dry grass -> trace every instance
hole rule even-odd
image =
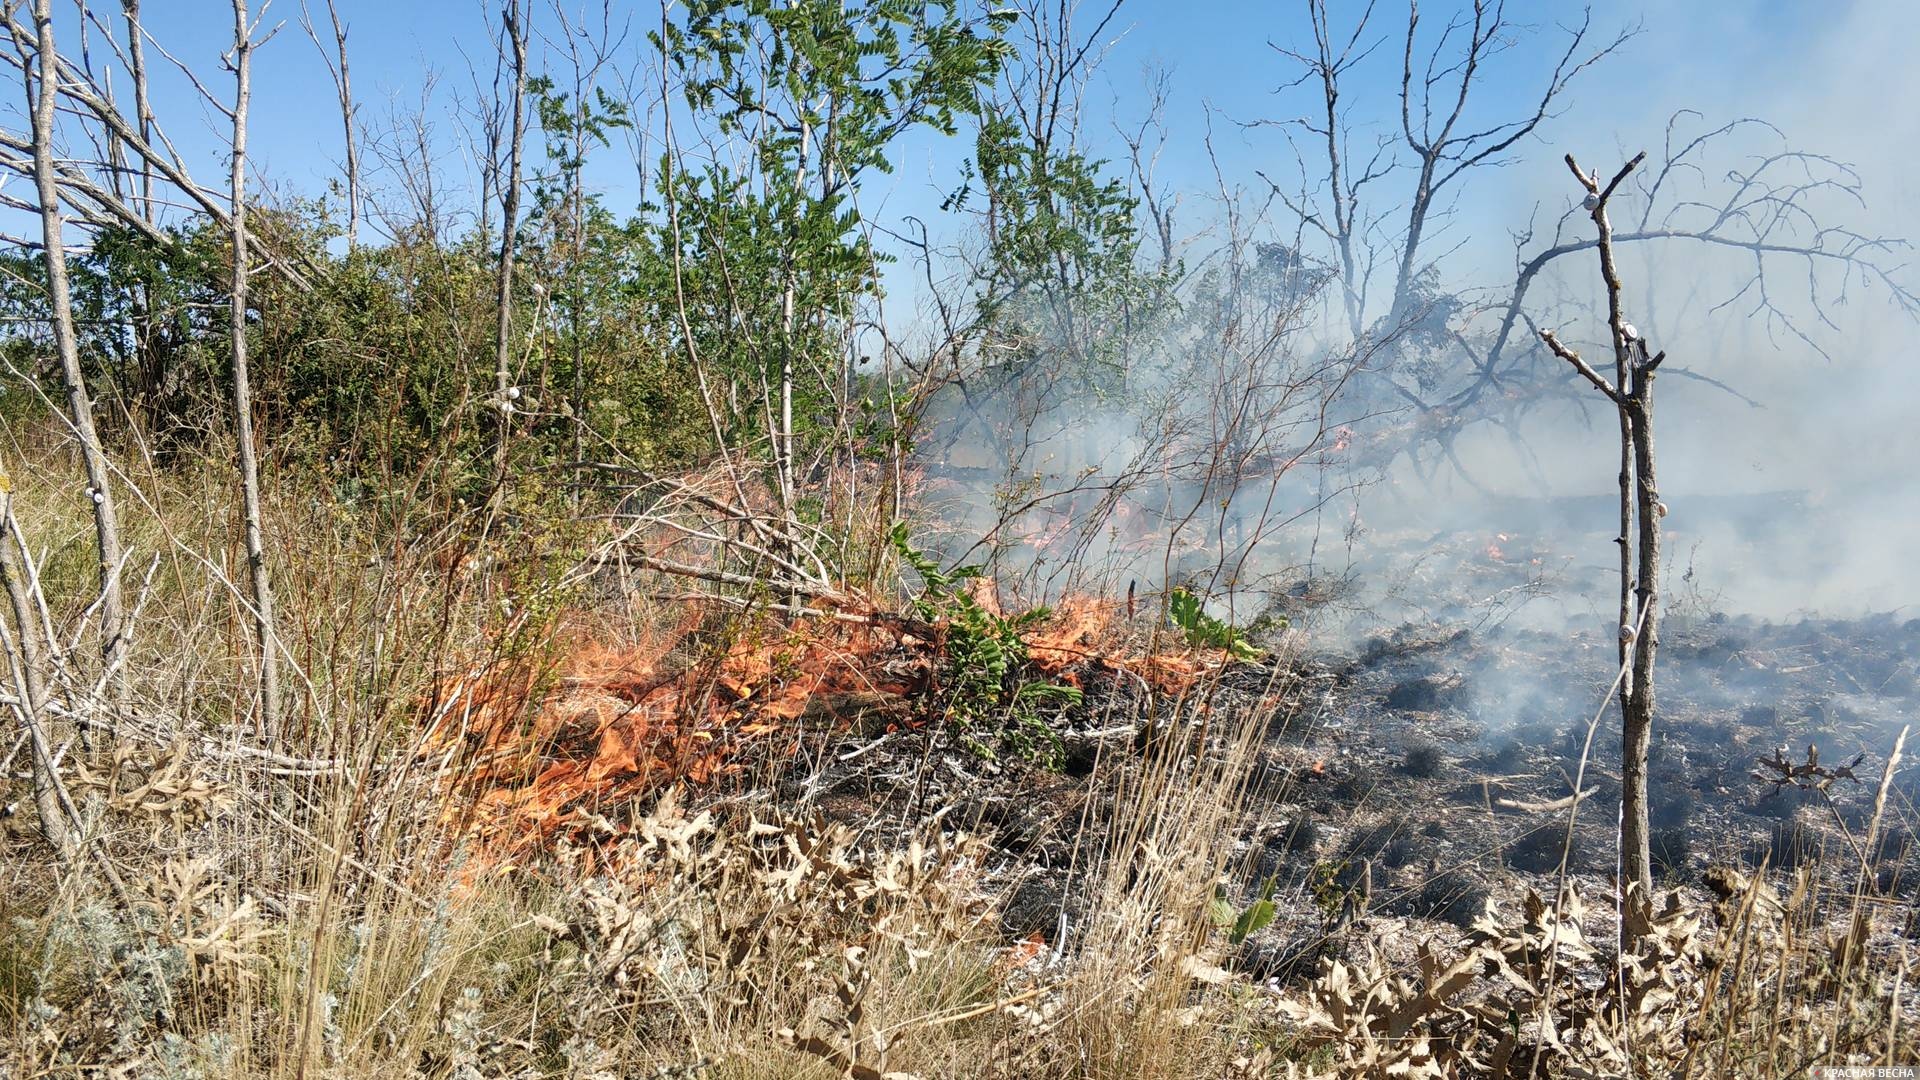
[[[463,759],[427,739],[427,713],[463,708],[455,689],[510,666],[537,697],[559,614],[601,601],[559,581],[581,539],[567,528],[444,517],[439,530],[395,524],[328,491],[281,487],[272,505],[297,722],[269,749],[252,735],[245,605],[222,568],[240,565],[221,469],[132,475],[134,581],[147,582],[123,703],[110,705],[69,682],[59,723],[66,779],[89,827],[89,842],[68,862],[38,842],[28,809],[9,820],[0,878],[0,1072],[10,1076],[297,1077],[1103,1077],[1618,1072],[1785,1078],[1815,1061],[1920,1059],[1903,1021],[1911,963],[1870,886],[1833,896],[1812,881],[1780,898],[1758,877],[1738,884],[1716,910],[1672,910],[1652,958],[1630,962],[1625,1001],[1601,934],[1539,907],[1431,948],[1412,969],[1364,947],[1309,986],[1278,994],[1233,973],[1213,899],[1235,864],[1254,750],[1272,717],[1255,712],[1225,723],[1182,704],[1168,708],[1152,750],[1097,764],[1091,812],[1107,816],[1074,855],[1080,903],[1063,939],[1037,951],[1001,941],[985,843],[931,822],[896,844],[763,803],[710,806],[671,788],[542,853],[510,856],[473,838]],[[58,627],[78,627],[89,590],[86,516],[57,451],[26,448],[19,505]],[[644,607],[601,612],[640,639],[676,613]],[[488,571],[486,559],[512,554],[510,571]]]

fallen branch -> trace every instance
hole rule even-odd
[[[1548,813],[1571,809],[1582,801],[1593,796],[1600,789],[1591,787],[1584,791],[1555,800],[1542,802],[1516,800],[1503,798],[1494,800],[1494,804],[1497,808],[1526,813]]]

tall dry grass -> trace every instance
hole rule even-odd
[[[509,666],[538,691],[559,614],[597,600],[563,571],[588,545],[571,524],[443,509],[404,521],[307,477],[278,476],[269,503],[293,705],[287,730],[270,745],[257,738],[251,713],[252,653],[225,467],[212,461],[126,470],[140,608],[121,704],[66,686],[59,722],[63,772],[85,814],[90,856],[63,863],[16,819],[0,886],[0,1057],[9,1075],[271,1076],[968,1075],[1160,1076],[1197,1043],[1181,960],[1205,948],[1204,912],[1225,862],[1252,726],[1135,762],[1111,762],[1112,840],[1081,855],[1091,898],[1070,949],[1057,960],[1010,955],[1000,939],[980,841],[933,825],[894,846],[773,806],[711,814],[686,796],[647,808],[592,861],[506,859],[471,839],[459,760],[426,740],[429,715],[458,722],[463,690]],[[90,587],[85,503],[72,494],[58,438],[17,438],[20,510],[56,627],[78,629]]]
[[[1108,753],[1095,766],[1060,929],[1037,953],[1002,941],[987,845],[933,818],[894,842],[766,801],[706,805],[690,790],[621,810],[588,859],[565,847],[511,858],[474,840],[461,758],[427,736],[430,719],[458,724],[477,684],[508,669],[534,698],[550,676],[561,615],[591,606],[642,642],[667,611],[595,591],[564,571],[597,539],[573,522],[444,506],[398,509],[349,499],[311,477],[278,476],[269,505],[295,707],[278,742],[257,739],[250,711],[252,654],[224,464],[127,467],[140,612],[122,700],[110,706],[69,678],[57,722],[63,774],[86,818],[87,844],[65,862],[36,838],[30,806],[8,819],[0,871],[0,1074],[11,1076],[270,1077],[1103,1077],[1608,1073],[1787,1078],[1812,1062],[1917,1060],[1906,939],[1883,892],[1864,879],[1845,890],[1805,875],[1783,896],[1755,874],[1712,908],[1688,903],[1670,913],[1658,954],[1634,963],[1632,997],[1609,985],[1604,917],[1579,927],[1532,910],[1497,914],[1472,936],[1440,938],[1412,965],[1356,939],[1308,985],[1276,992],[1237,974],[1214,900],[1223,878],[1245,899],[1238,843],[1265,796],[1248,788],[1271,712],[1210,713],[1202,691],[1164,704],[1147,750]],[[56,626],[74,632],[90,594],[87,511],[57,438],[16,440],[19,510]],[[1558,1047],[1516,1017],[1537,1016],[1545,993]]]

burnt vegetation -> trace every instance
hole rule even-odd
[[[1572,7],[1535,26],[1494,0],[1342,6],[1304,0],[1265,28],[1271,116],[1205,106],[1168,73],[1099,106],[1143,9],[1023,0],[699,0],[633,5],[496,0],[455,36],[461,71],[416,71],[376,109],[360,47],[399,17],[350,0],[221,8],[217,28],[145,18],[141,3],[0,1],[0,396],[0,1075],[110,1077],[737,1077],[1805,1076],[1807,1067],[1920,1061],[1913,993],[1920,846],[1908,725],[1920,701],[1911,553],[1863,511],[1879,475],[1843,460],[1758,492],[1737,473],[1804,463],[1835,400],[1863,414],[1905,384],[1879,367],[1920,313],[1904,239],[1880,233],[1879,177],[1759,118],[1666,101],[1651,127],[1613,106],[1640,31]],[[299,62],[330,108],[327,182],[302,187],[267,124]],[[917,202],[907,175],[932,145],[936,196]]]

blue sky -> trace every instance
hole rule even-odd
[[[1510,274],[1513,247],[1508,235],[1539,208],[1548,221],[1573,191],[1559,157],[1570,150],[1591,168],[1609,168],[1641,148],[1655,151],[1676,108],[1698,109],[1704,125],[1752,115],[1776,121],[1796,145],[1859,163],[1869,198],[1868,231],[1920,236],[1920,170],[1911,169],[1905,148],[1920,144],[1920,87],[1908,51],[1920,34],[1920,4],[1909,0],[1720,0],[1690,3],[1623,0],[1593,11],[1592,42],[1639,27],[1618,55],[1582,76],[1560,114],[1514,151],[1512,163],[1459,185],[1444,231],[1423,250],[1446,253],[1445,270],[1457,280],[1486,283]],[[1177,229],[1202,234],[1221,216],[1207,135],[1228,188],[1255,195],[1266,191],[1260,172],[1284,182],[1294,162],[1281,127],[1245,125],[1298,117],[1319,107],[1312,87],[1276,92],[1298,72],[1273,47],[1310,45],[1303,3],[1235,0],[1129,0],[1107,29],[1103,62],[1086,86],[1083,140],[1096,158],[1123,156],[1114,124],[1136,125],[1146,112],[1149,77],[1165,73],[1168,140],[1158,162],[1161,188],[1183,194]],[[338,0],[346,22],[363,142],[373,142],[424,105],[448,184],[457,187],[473,175],[467,155],[474,73],[490,79],[496,0]],[[300,0],[273,0],[266,20],[279,31],[257,54],[251,142],[255,175],[285,194],[319,194],[340,175],[341,137],[333,90],[319,51],[300,29]],[[896,172],[866,179],[860,197],[863,214],[887,227],[910,215],[926,220],[938,239],[963,227],[939,210],[940,198],[957,185],[968,141],[920,132],[895,147]],[[1489,65],[1470,118],[1510,118],[1529,106],[1582,7],[1564,0],[1509,0],[1507,19],[1528,29],[1518,46]],[[231,7],[220,0],[146,0],[149,32],[218,95],[231,93],[231,77],[219,66],[232,32]],[[156,112],[202,184],[224,187],[226,122],[163,57],[151,56]],[[1405,0],[1379,0],[1366,39],[1379,47],[1347,83],[1357,142],[1397,137],[1398,41],[1406,20]],[[639,195],[628,147],[619,141],[595,156],[588,175],[616,215],[632,209]],[[643,64],[660,7],[615,1],[613,21],[628,28],[621,64]],[[546,0],[538,0],[533,70],[557,70],[551,39],[557,22]],[[363,153],[372,201],[392,200],[392,185],[370,150]],[[1382,214],[1391,221],[1404,200],[1405,173],[1382,184]],[[1435,28],[1467,0],[1425,0],[1422,27]],[[24,130],[21,94],[0,94],[0,125]],[[59,4],[62,48],[79,45],[72,6]],[[891,271],[889,309],[911,302],[905,272]],[[597,21],[599,7],[588,0],[559,0],[584,23]],[[1335,27],[1349,27],[1363,5],[1334,0]],[[117,24],[117,4],[97,3],[103,17]],[[1105,10],[1088,0],[1083,26]],[[448,201],[470,206],[470,193],[458,192]],[[312,0],[323,31],[324,0]],[[8,193],[31,194],[16,178]]]
[[[1585,77],[1569,114],[1550,126],[1519,168],[1481,188],[1498,205],[1557,170],[1559,150],[1577,145],[1595,159],[1658,136],[1660,119],[1682,104],[1725,115],[1734,110],[1771,113],[1835,80],[1872,78],[1870,71],[1810,71],[1800,60],[1849,27],[1849,13],[1872,5],[1753,0],[1694,4],[1620,3],[1604,5],[1593,16],[1596,37],[1638,22],[1644,30],[1620,58]],[[1236,123],[1297,115],[1314,104],[1306,93],[1274,94],[1290,70],[1268,43],[1304,44],[1306,28],[1300,5],[1229,0],[1179,3],[1133,0],[1110,26],[1110,51],[1088,88],[1086,138],[1099,151],[1115,152],[1112,120],[1135,121],[1144,112],[1146,72],[1164,69],[1173,90],[1167,113],[1173,137],[1161,164],[1166,184],[1199,193],[1215,187],[1201,140],[1210,118],[1222,164],[1234,182],[1257,183],[1253,169],[1285,169],[1288,152],[1274,130],[1239,130]],[[342,0],[363,124],[377,130],[393,113],[418,107],[427,70],[439,80],[428,110],[451,155],[460,120],[454,111],[456,97],[471,94],[469,62],[489,73],[488,6],[472,0]],[[315,191],[338,173],[340,138],[332,91],[318,53],[299,28],[299,0],[275,0],[267,20],[283,26],[257,57],[253,150],[263,174],[293,189]],[[231,85],[217,64],[231,33],[231,9],[219,0],[148,0],[148,27],[164,46],[220,93]],[[862,201],[889,214],[932,214],[940,186],[951,183],[964,143],[922,138],[901,145],[896,176],[870,183]],[[154,57],[156,110],[204,182],[220,179],[224,118],[198,101],[189,84]],[[1389,39],[1356,78],[1350,95],[1359,112],[1392,120],[1399,56]],[[1490,71],[1483,98],[1489,105],[1525,99],[1537,91],[1541,56],[1515,52]],[[1579,5],[1554,0],[1515,0],[1508,18],[1540,31],[1532,41],[1545,51],[1582,15]],[[615,209],[632,204],[632,174],[618,146],[604,154],[596,175]],[[615,4],[615,20],[632,20],[629,52],[645,50],[644,31],[660,17],[657,5]],[[1403,5],[1380,3],[1370,37],[1395,35],[1406,17]],[[1428,3],[1424,24],[1437,24],[1451,5]],[[1351,20],[1360,6],[1337,2],[1335,20]],[[70,17],[62,28],[67,49],[76,42]]]

